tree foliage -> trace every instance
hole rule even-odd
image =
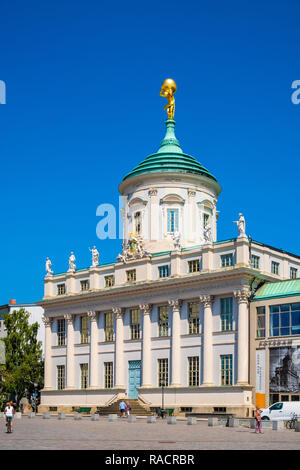
[[[11,313],[3,315],[5,325],[8,337],[4,338],[5,346],[6,372],[3,385],[4,391],[8,394],[14,395],[17,405],[23,396],[30,396],[34,390],[34,383],[37,383],[39,389],[43,387],[43,372],[42,349],[42,343],[36,340],[39,326],[37,322],[31,325],[28,320],[30,315],[24,308],[19,310],[15,310]]]

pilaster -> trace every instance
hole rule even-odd
[[[203,386],[214,386],[213,371],[213,335],[212,310],[213,296],[205,295],[200,297],[200,301],[203,305],[204,309],[204,319],[203,342]]]
[[[152,304],[143,304],[139,306],[139,307],[143,315],[143,331],[142,354],[142,388],[148,388],[152,387],[152,376],[151,371],[152,373],[151,360],[151,320]]]
[[[171,377],[171,386],[177,387],[181,387],[181,345],[180,316],[180,312],[182,301],[178,299],[179,300],[172,300],[168,301],[169,305],[172,309],[172,352],[171,350],[172,358],[172,364],[171,368],[172,372]]]
[[[248,300],[250,296],[249,288],[243,287],[239,290],[234,291],[234,295],[238,303],[238,370],[237,385],[249,385],[249,311]]]

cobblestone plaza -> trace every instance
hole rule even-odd
[[[134,450],[174,450],[179,451],[194,450],[293,450],[300,449],[300,433],[290,430],[275,431],[270,428],[263,429],[264,433],[258,435],[245,424],[234,428],[229,428],[224,426],[208,427],[208,420],[197,420],[196,425],[187,425],[187,420],[177,420],[175,425],[167,424],[167,420],[159,420],[155,423],[150,424],[141,418],[134,423],[128,423],[126,419],[120,419],[116,422],[109,422],[108,417],[102,417],[97,421],[92,421],[90,417],[85,417],[77,421],[70,417],[60,421],[56,415],[47,420],[37,416],[32,419],[25,417],[14,420],[14,433],[6,434],[5,422],[3,418],[0,419],[1,436],[0,441],[0,450],[113,450],[117,451]]]

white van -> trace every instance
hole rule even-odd
[[[261,416],[262,420],[269,420],[273,421],[284,420],[288,420],[292,418],[294,414],[300,419],[300,401],[293,402],[278,402],[265,409],[261,409]]]

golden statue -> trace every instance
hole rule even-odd
[[[168,119],[174,119],[175,109],[175,99],[173,95],[175,94],[177,87],[175,81],[172,79],[165,79],[161,87],[160,96],[164,97],[168,100],[168,104],[164,107],[164,111],[166,108],[167,110]]]

